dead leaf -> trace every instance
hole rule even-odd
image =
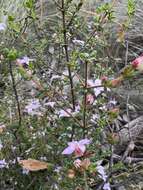
[[[20,160],[19,163],[23,168],[28,170],[31,171],[37,171],[47,169],[48,165],[48,163],[40,161],[33,159],[30,159],[26,160]]]

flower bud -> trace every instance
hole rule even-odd
[[[139,56],[139,57],[132,61],[131,64],[133,68],[141,72],[143,72],[143,56]]]
[[[75,171],[73,169],[69,169],[68,172],[68,176],[67,174],[68,178],[73,179],[75,176]]]

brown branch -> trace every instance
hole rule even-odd
[[[21,126],[22,119],[20,106],[19,97],[17,92],[15,80],[13,72],[12,65],[11,61],[8,62],[9,66],[9,71],[11,76],[13,89],[17,105],[19,120],[19,128]],[[16,143],[20,146],[18,146],[20,154],[22,151],[20,143],[19,135],[17,135],[18,129],[20,128],[16,129],[13,134],[16,140]],[[17,154],[13,153],[15,157],[17,163]]]
[[[87,105],[87,87],[88,83],[87,85],[88,71],[88,63],[89,62],[85,61],[85,82],[84,86],[85,86],[84,90],[84,94],[83,109],[83,131],[84,129],[83,137],[85,137],[85,133],[86,129],[87,125],[86,127],[87,123],[86,119]]]
[[[136,158],[130,157],[126,157],[123,161],[123,162],[128,164],[132,163],[139,162],[143,161],[143,158]],[[116,154],[113,155],[114,160],[119,161],[121,161],[122,157]]]
[[[73,112],[75,109],[75,102],[74,89],[72,76],[71,72],[71,68],[69,64],[69,58],[68,47],[67,32],[66,24],[65,13],[66,13],[65,10],[65,2],[66,1],[62,0],[62,4],[61,6],[62,10],[61,8],[62,18],[63,32],[64,44],[65,54],[66,56],[67,66],[69,77],[70,82],[71,94],[72,100]]]
[[[18,95],[16,87],[16,84],[13,73],[11,61],[9,61],[9,71],[11,76],[13,89],[14,92],[17,105],[18,112],[19,118],[19,126],[21,126],[22,117],[21,114],[20,104]]]

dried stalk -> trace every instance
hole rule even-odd
[[[69,58],[68,47],[67,32],[66,21],[65,16],[66,12],[65,7],[65,2],[66,1],[62,0],[61,6],[62,20],[63,31],[64,45],[65,52],[67,65],[68,73],[70,82],[71,94],[72,101],[73,111],[75,111],[75,102],[74,89],[72,76],[71,72],[71,68],[69,64],[69,60],[70,62]]]

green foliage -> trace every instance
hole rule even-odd
[[[17,51],[14,49],[13,49],[9,51],[8,56],[7,56],[10,61],[12,61],[16,59],[17,57]]]
[[[34,5],[34,0],[26,0],[24,3],[25,7],[29,9],[33,9]]]
[[[134,16],[136,6],[134,5],[136,5],[135,0],[128,0],[128,16],[130,17]]]

